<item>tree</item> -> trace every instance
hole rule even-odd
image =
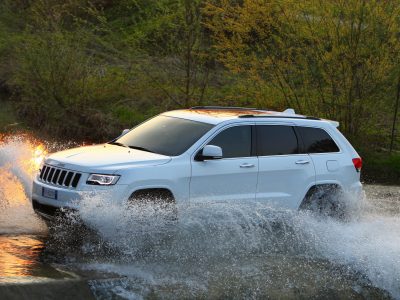
[[[119,81],[115,71],[112,75],[111,69],[106,68],[104,63],[94,52],[90,52],[90,47],[94,41],[92,29],[81,24],[77,16],[81,11],[80,1],[72,1],[60,4],[56,1],[41,0],[36,2],[30,7],[31,11],[29,23],[15,51],[17,66],[14,74],[12,83],[19,91],[19,113],[34,126],[50,131],[64,137],[72,137],[77,135],[94,139],[98,139],[108,135],[113,132],[113,122],[105,107],[118,90]],[[76,16],[70,13],[75,10]],[[101,130],[93,130],[93,128],[101,128]]]
[[[146,8],[148,12],[145,17],[137,21],[132,29],[124,32],[127,47],[131,47],[130,55],[125,58],[127,64],[133,66],[132,71],[137,74],[139,72],[146,75],[152,87],[162,92],[169,105],[183,107],[199,104],[203,102],[210,78],[210,70],[213,65],[213,59],[207,31],[202,24],[203,15],[201,8],[203,4],[201,0],[165,0],[150,4],[146,1],[139,3],[142,11]]]
[[[265,1],[261,0],[227,1],[208,1],[205,7],[205,12],[208,17],[206,25],[213,33],[220,61],[233,72],[251,79],[259,85],[260,93],[253,94],[259,106],[272,104],[279,108],[292,107],[305,114],[316,114],[341,121],[341,129],[350,137],[359,137],[363,131],[380,131],[372,125],[379,123],[377,110],[385,108],[388,89],[388,82],[394,66],[391,57],[389,41],[397,34],[395,25],[400,5],[392,2],[356,0],[338,1],[311,0],[307,1],[277,0]],[[268,93],[279,94],[281,99],[278,103],[268,99]]]

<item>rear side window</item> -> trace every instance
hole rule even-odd
[[[273,125],[257,125],[257,154],[260,156],[278,155],[297,154],[298,152],[298,140],[293,127],[289,126]]]
[[[222,148],[223,158],[248,157],[252,156],[251,155],[251,126],[235,126],[237,127],[232,127],[225,130],[220,133],[207,144],[218,146]]]
[[[330,136],[325,130],[319,128],[303,127],[298,127],[303,139],[304,144],[306,153],[321,153],[338,152],[340,151],[338,147],[334,141]]]

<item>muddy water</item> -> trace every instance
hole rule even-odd
[[[1,142],[0,147],[0,284],[59,281],[80,278],[87,280],[93,294],[99,299],[118,298],[134,299],[141,298],[308,298],[391,298],[400,299],[400,188],[371,185],[365,187],[366,196],[360,210],[354,212],[354,218],[346,223],[301,212],[278,211],[264,205],[209,203],[183,205],[179,207],[179,219],[175,222],[168,221],[156,214],[154,208],[140,208],[127,211],[118,206],[106,195],[84,198],[79,217],[87,224],[87,229],[74,224],[73,219],[61,222],[49,231],[46,225],[33,214],[28,199],[31,179],[35,171],[35,160],[42,154],[38,153],[38,141],[28,141],[23,137],[16,137]]]

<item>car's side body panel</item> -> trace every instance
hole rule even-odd
[[[259,157],[259,171],[257,189],[257,200],[266,202],[275,207],[297,209],[300,202],[311,186],[315,185],[315,171],[313,162],[308,154],[298,154],[296,155],[284,155]]]
[[[196,161],[196,155],[203,147],[209,143],[219,134],[230,128],[234,128],[238,126],[245,126],[251,128],[255,123],[245,121],[239,123],[235,122],[231,122],[227,124],[222,123],[213,130],[212,134],[208,135],[203,141],[191,154],[191,160],[192,172],[190,186],[190,201],[246,201],[255,199],[258,171],[258,161],[257,157],[251,156],[246,157],[224,158],[216,160],[200,161]]]
[[[189,155],[184,155],[184,156],[172,158],[170,162],[166,164],[153,167],[138,168],[119,170],[118,174],[121,174],[121,178],[125,177],[128,191],[127,193],[128,197],[138,190],[153,188],[164,188],[170,190],[174,196],[176,202],[183,202],[189,200],[189,187],[191,176],[191,167],[189,163]]]
[[[190,201],[246,201],[255,199],[258,170],[258,159],[255,157],[247,157],[245,158],[234,158],[204,161],[192,161],[192,176],[190,184]]]

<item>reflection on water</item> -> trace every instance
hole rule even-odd
[[[35,236],[0,236],[0,280],[4,280],[5,277],[31,276],[35,276],[36,274],[39,263],[39,256],[44,247],[44,243]]]
[[[43,250],[44,244],[38,237],[22,236],[10,236],[12,237],[4,236],[0,236],[0,246],[1,244],[0,260],[2,264],[1,267],[2,274],[5,276],[22,276],[31,274],[35,267],[35,264],[37,264],[40,252]]]
[[[11,236],[7,235],[0,236],[0,284],[11,283],[36,282],[52,279],[70,278],[70,275],[59,271],[48,264],[42,261],[42,254],[45,248],[45,236],[29,235],[15,235]]]

